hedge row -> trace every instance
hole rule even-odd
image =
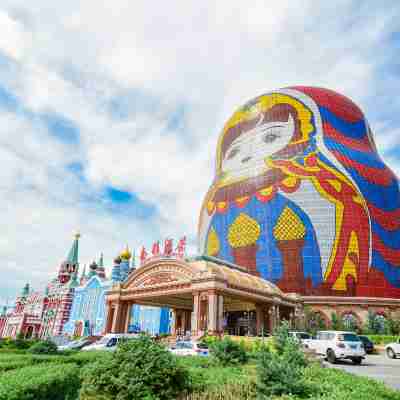
[[[15,369],[17,369],[25,367],[32,365],[32,364],[31,360],[27,359],[23,359],[19,360],[15,360],[6,362],[0,362],[0,373]]]
[[[77,397],[80,384],[79,379],[79,367],[72,364],[56,364],[52,363],[26,367],[3,373],[0,376],[0,400],[58,400],[73,399]]]
[[[386,335],[367,335],[368,338],[375,344],[380,344],[385,345],[389,343],[396,342],[398,341],[399,337],[400,336]]]
[[[350,373],[341,370],[330,368],[322,368],[315,365],[306,369],[305,373],[305,377],[310,383],[314,385],[318,393],[312,396],[308,400],[396,400],[400,400],[400,391],[388,388],[385,384],[374,379],[354,375]],[[288,400],[293,398],[287,397]]]
[[[109,352],[99,352],[81,352],[68,355],[43,355],[21,354],[0,354],[0,372],[21,367],[18,365],[24,366],[45,363],[56,363],[61,364],[70,363],[74,363],[80,366],[110,356]],[[7,369],[7,365],[11,365]]]

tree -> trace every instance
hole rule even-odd
[[[388,317],[385,321],[385,333],[389,334],[390,335],[399,335],[400,333],[400,320],[398,319],[393,319],[392,317]]]
[[[332,312],[331,317],[331,326],[333,330],[341,330],[343,327],[343,322],[342,318],[335,312]]]
[[[309,332],[313,335],[315,335],[318,330],[323,330],[327,328],[325,320],[320,312],[316,312],[308,308],[305,308],[305,322],[306,330]]]
[[[106,362],[102,360],[91,364],[84,368],[82,375],[82,382],[81,397],[89,399],[96,398],[104,398],[116,400],[147,400],[151,399],[164,400],[172,400],[190,388],[190,380],[188,372],[181,367],[177,360],[164,346],[145,335],[141,335],[139,338],[128,341],[119,345],[117,349]]]
[[[313,389],[305,378],[304,371],[307,364],[304,354],[300,348],[300,344],[294,338],[289,335],[289,325],[284,321],[276,330],[274,335],[276,352],[271,351],[267,346],[262,348],[258,359],[257,370],[257,393],[259,399],[269,399],[274,396],[280,396],[286,394],[297,395],[302,397],[306,397],[311,393]]]

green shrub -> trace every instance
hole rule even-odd
[[[112,357],[112,353],[108,351],[82,351],[84,352],[79,352],[66,357],[68,359],[80,366],[81,366],[98,361],[104,362],[105,363]]]
[[[26,350],[32,346],[33,344],[37,342],[37,340],[36,339],[32,339],[26,340],[19,336],[19,337],[15,339],[7,338],[1,340],[0,343],[0,349],[3,350],[14,350],[12,349],[19,350]]]
[[[386,344],[398,341],[399,336],[387,335],[367,335],[367,336],[374,344],[381,345],[386,345]]]
[[[3,347],[4,348],[0,348],[0,355],[7,354],[26,354],[26,350],[20,349],[11,348]]]
[[[239,394],[243,393],[252,386],[254,394],[255,382],[255,365],[253,364],[222,366],[210,357],[205,357],[192,356],[188,357],[180,357],[178,360],[179,364],[188,371],[191,378],[191,388],[192,394],[187,398],[200,399],[210,399],[215,397],[217,399],[240,399]],[[237,397],[229,397],[227,393],[234,392],[235,389]]]
[[[305,396],[313,392],[313,388],[305,379],[304,373],[307,362],[298,342],[289,335],[289,327],[288,323],[284,322],[276,329],[274,338],[275,348],[275,352],[271,351],[268,347],[264,347],[261,351],[258,360],[257,373],[258,377],[257,384],[257,392],[260,399],[266,399],[272,396],[278,396],[288,394],[292,395]]]
[[[387,318],[386,321],[386,330],[388,334],[393,335],[399,335],[400,333],[400,318]]]
[[[234,341],[229,337],[225,337],[221,340],[218,340],[211,344],[210,349],[212,356],[222,365],[233,365],[242,364],[248,361],[248,355],[244,348],[243,343],[238,343]]]
[[[4,363],[4,362],[20,360],[28,358],[32,357],[31,356],[30,354],[23,353],[1,352],[0,355],[0,363]]]
[[[297,354],[299,353],[304,354],[300,350],[299,344],[294,337],[289,334],[290,330],[289,324],[287,321],[283,321],[275,330],[273,338],[273,347],[269,346],[268,345],[269,349],[272,349],[278,353],[278,355],[282,355],[289,348],[294,350]]]
[[[272,341],[268,340],[266,340],[256,339],[252,344],[250,351],[250,356],[253,358],[257,358],[260,353],[261,352],[266,348],[272,349],[273,348]]]
[[[284,351],[281,355],[272,352],[268,349],[264,349],[260,355],[258,365],[258,371],[257,392],[260,399],[268,399],[274,396],[279,396],[287,394],[302,396],[306,396],[312,393],[313,388],[306,380],[304,375],[305,367],[298,362],[298,357],[293,358],[289,351]]]
[[[59,354],[52,355],[46,354],[33,354],[29,353],[23,354],[18,354],[10,353],[0,354],[0,372],[12,369],[19,368],[23,366],[34,365],[44,363],[55,363],[60,364],[69,363],[73,363],[79,366],[85,365],[89,363],[101,360],[104,362],[108,362],[105,360],[111,357],[110,352],[97,351],[95,352],[85,352],[73,353],[69,355]]]
[[[336,312],[332,312],[331,315],[331,329],[334,330],[342,330],[343,328],[343,321],[342,317],[337,314]]]
[[[210,347],[216,342],[220,340],[220,338],[216,336],[208,336],[206,335],[202,337],[199,342],[205,344]]]
[[[28,351],[33,354],[56,354],[57,352],[57,345],[51,341],[49,340],[42,340],[44,341],[39,341],[31,346]]]
[[[31,366],[3,373],[0,377],[0,400],[63,400],[76,398],[79,387],[79,370],[77,366],[73,365],[66,365],[42,364],[44,365]]]
[[[55,355],[51,355],[19,354],[7,354],[0,357],[0,372],[32,365],[47,363],[55,363],[59,364],[66,363],[78,363],[71,357],[67,357]]]
[[[82,372],[82,384],[81,397],[89,399],[101,394],[102,395],[117,400],[148,400],[152,399],[163,400],[175,399],[179,393],[184,392],[190,388],[189,374],[179,364],[176,358],[162,345],[153,341],[148,337],[143,335],[136,339],[122,343],[106,362],[96,361],[85,367]]]
[[[17,360],[4,362],[0,362],[0,374],[7,371],[21,368],[26,367],[32,365],[32,363],[30,359],[20,359],[22,360]]]
[[[389,388],[382,383],[376,380],[351,374],[337,369],[327,368],[322,368],[317,365],[312,365],[305,369],[305,380],[312,385],[318,393],[311,397],[310,400],[400,400],[400,392]]]

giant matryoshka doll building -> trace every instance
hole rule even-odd
[[[301,86],[282,89],[256,97],[237,110],[224,126],[217,145],[215,178],[204,200],[199,221],[199,246],[202,253],[242,266],[250,273],[275,283],[283,292],[301,294],[305,304],[310,305],[329,324],[330,314],[335,312],[345,317],[350,315],[360,324],[364,322],[369,310],[386,317],[400,311],[400,200],[398,179],[379,157],[370,127],[361,110],[349,99],[328,89]]]

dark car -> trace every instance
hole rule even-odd
[[[364,346],[364,348],[367,354],[372,354],[374,351],[374,345],[373,343],[368,337],[364,336],[359,336],[359,337],[362,342]]]

